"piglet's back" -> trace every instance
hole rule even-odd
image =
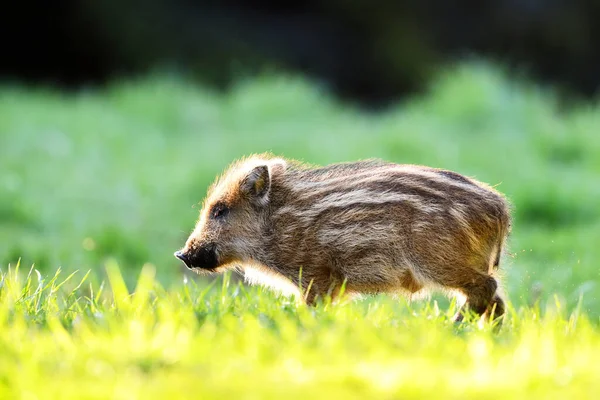
[[[289,265],[329,269],[330,273],[350,276],[359,272],[355,268],[369,268],[371,272],[377,274],[376,264],[388,269],[397,266],[410,266],[418,276],[436,275],[429,270],[452,264],[461,264],[486,271],[495,264],[510,224],[508,206],[503,196],[487,185],[454,172],[413,165],[400,165],[374,160],[338,164],[322,168],[312,168],[291,164],[281,174],[273,176],[271,201],[274,248],[278,253],[279,262]]]

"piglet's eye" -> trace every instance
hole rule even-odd
[[[229,210],[225,205],[218,205],[214,207],[212,213],[213,218],[218,219],[220,219],[226,216]]]

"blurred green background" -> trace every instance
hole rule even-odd
[[[516,306],[558,301],[574,308],[579,300],[589,314],[600,317],[600,206],[600,74],[600,3],[583,0],[545,2],[502,0],[492,2],[387,0],[342,2],[335,0],[290,2],[185,0],[68,2],[20,2],[0,14],[0,36],[6,44],[0,66],[0,269],[20,262],[51,274],[56,268],[90,270],[101,280],[107,260],[118,261],[131,285],[144,264],[154,265],[162,282],[179,283],[184,270],[172,255],[192,230],[208,185],[232,160],[251,153],[267,151],[319,165],[375,157],[399,163],[416,163],[455,170],[497,186],[512,201],[515,219],[508,254],[502,265],[511,299]]]
[[[180,282],[183,269],[172,253],[182,245],[193,226],[208,185],[233,160],[249,153],[267,151],[317,164],[377,157],[400,163],[418,163],[455,170],[494,185],[508,196],[514,207],[514,228],[509,243],[510,254],[502,263],[510,299],[516,306],[559,300],[573,308],[582,296],[584,310],[592,316],[600,316],[600,206],[600,107],[596,101],[566,103],[553,93],[490,63],[474,61],[456,65],[435,76],[424,92],[403,98],[384,110],[369,111],[337,98],[316,81],[293,74],[267,74],[237,81],[229,90],[217,92],[179,74],[160,73],[136,79],[116,80],[102,88],[66,92],[45,87],[4,83],[0,88],[0,266],[13,265],[20,259],[25,268],[33,264],[41,271],[91,269],[101,275],[106,260],[115,259],[132,282],[146,262],[154,265],[163,282]]]

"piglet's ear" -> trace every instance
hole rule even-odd
[[[268,194],[270,190],[270,178],[268,166],[264,165],[256,167],[248,173],[248,174],[242,182],[241,186],[241,190],[253,199],[261,203],[267,202]]]

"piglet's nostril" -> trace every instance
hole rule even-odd
[[[189,268],[191,268],[190,261],[186,254],[181,251],[176,251],[173,255],[182,261],[183,261],[185,265]]]

